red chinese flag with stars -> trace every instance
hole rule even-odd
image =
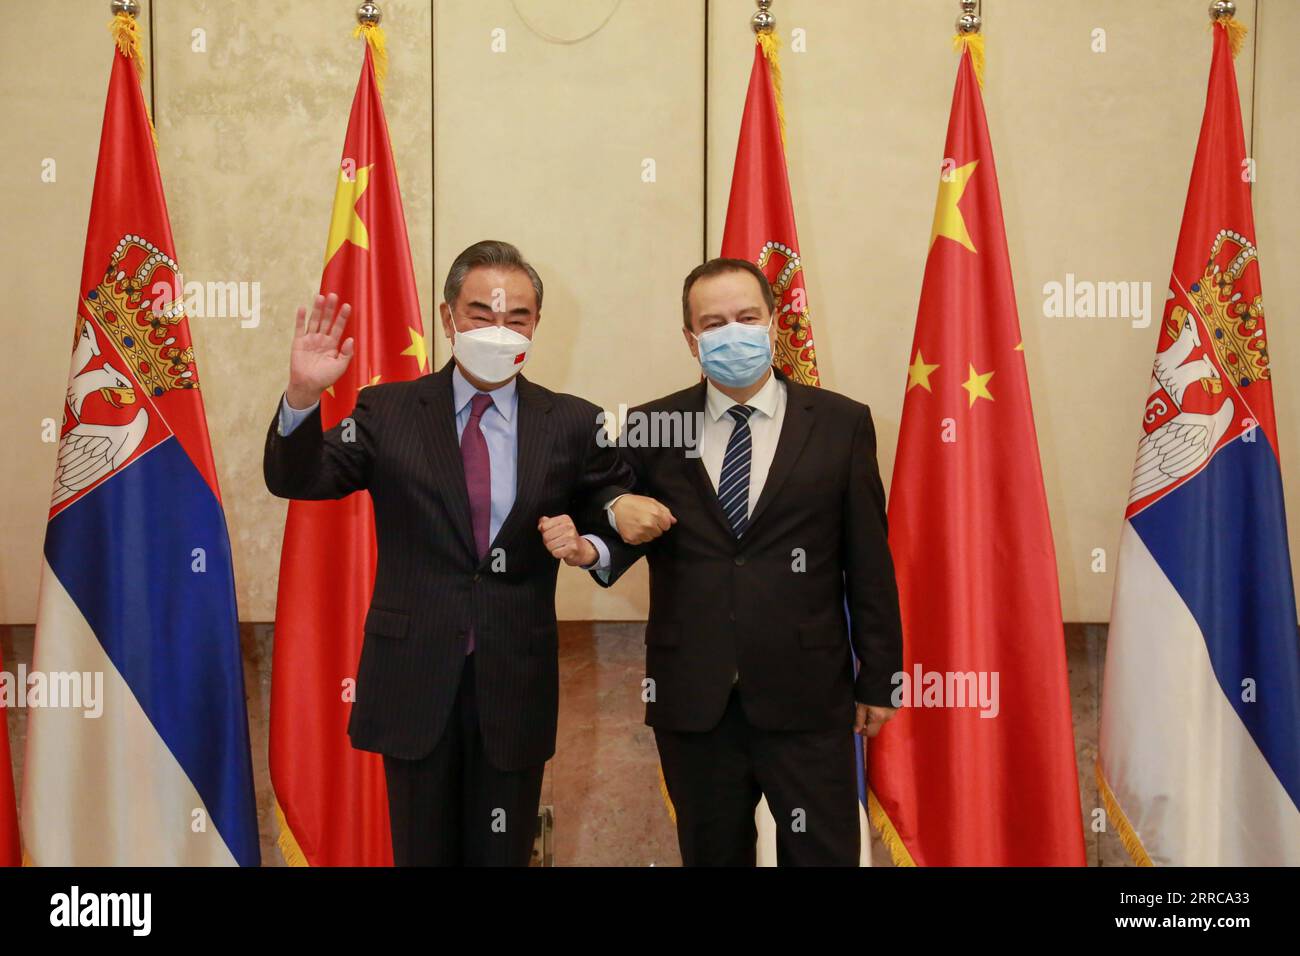
[[[10,751],[7,728],[7,716],[4,703],[0,701],[0,866],[18,866],[21,861],[20,847]],[[0,659],[0,672],[3,668],[3,661]]]
[[[776,34],[760,34],[755,45],[754,59],[742,120],[721,249],[721,256],[755,261],[768,277],[778,301],[778,331],[774,362],[792,380],[809,385],[820,385],[786,163],[780,107],[779,74],[776,70]]]
[[[347,733],[364,624],[375,572],[376,548],[371,499],[360,491],[340,501],[290,502],[282,551],[275,629],[271,696],[270,771],[280,816],[280,847],[291,864],[323,866],[393,865],[382,756],[353,749]],[[368,45],[347,131],[333,206],[320,291],[335,293],[353,308],[347,333],[355,338],[355,356],[344,376],[322,398],[322,427],[329,429],[351,413],[360,389],[377,383],[414,378],[428,369],[426,346],[398,181],[371,50]]]
[[[993,156],[977,74],[968,48],[961,57],[913,343],[888,512],[890,545],[897,573],[904,630],[904,669],[894,699],[903,708],[868,746],[871,817],[897,863],[921,865],[1083,865],[1084,850],[1057,571]]]

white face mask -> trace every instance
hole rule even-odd
[[[453,355],[469,374],[487,384],[503,383],[518,373],[526,363],[532,340],[517,332],[498,325],[493,325],[465,331],[456,330],[453,319]]]

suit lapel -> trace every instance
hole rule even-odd
[[[790,381],[784,376],[777,373],[785,382],[787,391],[785,414],[771,466],[758,500],[751,512],[746,534],[750,534],[754,525],[788,478],[797,462],[815,423],[812,401],[807,393],[808,387]]]
[[[420,429],[433,465],[435,481],[442,492],[449,518],[470,553],[477,555],[471,524],[468,495],[456,426],[451,376],[454,363],[449,361],[442,369],[425,377],[420,397],[423,412],[418,416]]]
[[[514,503],[489,549],[489,561],[493,550],[506,545],[526,525],[530,526],[541,498],[553,439],[550,420],[551,404],[544,391],[520,375],[517,381],[517,447],[516,492]]]

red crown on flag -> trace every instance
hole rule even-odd
[[[802,271],[802,262],[798,251],[782,242],[770,240],[765,242],[755,262],[767,276],[778,304],[778,336],[776,350],[777,364],[799,382],[816,383],[818,379],[815,351],[811,335],[810,316],[805,297],[795,297],[795,279]]]
[[[172,389],[199,388],[193,349],[186,330],[177,328],[185,318],[183,303],[176,294],[179,270],[175,261],[141,236],[128,234],[120,240],[111,257],[102,282],[86,294],[85,304],[102,329],[112,340],[129,365],[131,373],[152,396],[157,397]],[[166,290],[155,299],[145,299],[145,292],[161,285]],[[81,325],[78,321],[76,335],[80,335]]]
[[[1223,229],[1215,238],[1202,279],[1190,287],[1189,296],[1208,327],[1214,349],[1223,372],[1240,387],[1246,387],[1256,381],[1270,379],[1267,342],[1263,322],[1262,296],[1258,295],[1248,302],[1234,287],[1247,267],[1257,258],[1257,250],[1250,240],[1231,230]],[[1169,321],[1181,323],[1181,309],[1175,309]],[[1232,257],[1224,264],[1219,264],[1225,247]]]

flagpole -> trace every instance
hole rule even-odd
[[[977,0],[961,0],[960,4],[962,11],[956,22],[957,34],[968,35],[980,33],[982,26],[982,19],[977,13]]]
[[[982,19],[977,12],[977,0],[961,0],[960,5],[962,11],[955,23],[956,32],[953,38],[954,51],[961,53],[970,52],[972,64],[979,86],[982,90],[984,75],[984,39],[982,35]]]
[[[1247,31],[1247,27],[1235,18],[1236,4],[1233,0],[1215,0],[1210,5],[1208,11],[1211,22],[1211,29],[1215,26],[1221,26],[1226,32],[1229,42],[1232,55],[1234,60],[1239,53]]]
[[[364,37],[373,57],[376,83],[382,97],[388,70],[388,58],[385,33],[380,26],[383,14],[378,4],[369,0],[364,0],[357,9],[356,16],[357,26],[354,31],[354,37]]]

